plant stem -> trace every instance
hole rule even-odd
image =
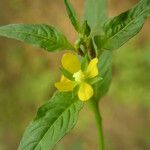
[[[98,104],[99,103],[94,100],[91,100],[91,104],[93,112],[95,116],[96,123],[98,131],[98,138],[99,150],[105,150],[104,143],[103,133],[102,120],[99,108]]]

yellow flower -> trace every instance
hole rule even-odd
[[[67,54],[64,54],[61,61],[63,68],[72,74],[73,80],[70,80],[63,75],[61,78],[60,82],[55,83],[55,86],[59,91],[64,92],[73,91],[73,89],[77,86],[79,86],[78,92],[78,96],[81,101],[86,101],[90,99],[93,96],[94,92],[92,86],[87,82],[93,78],[95,78],[98,74],[98,67],[97,69],[98,58],[95,58],[90,61],[87,67],[86,69],[85,67],[85,71],[82,71],[81,69],[81,65],[79,60],[76,55],[69,53],[65,53]]]

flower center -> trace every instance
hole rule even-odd
[[[85,76],[83,72],[81,70],[73,74],[73,78],[74,77],[76,82],[80,83],[84,81],[85,80]]]

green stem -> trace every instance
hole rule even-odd
[[[102,120],[99,108],[98,104],[99,103],[94,100],[91,100],[91,104],[94,115],[95,115],[96,123],[98,131],[98,136],[99,150],[105,150],[104,143],[103,133]]]

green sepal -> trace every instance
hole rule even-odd
[[[78,83],[74,88],[72,92],[72,96],[74,97],[78,95],[79,87]]]
[[[96,78],[89,79],[88,83],[92,85],[93,85],[101,81],[102,80],[104,79],[101,77],[94,77]]]
[[[84,72],[87,68],[89,60],[88,55],[87,55],[83,57],[81,63],[81,70]]]
[[[73,74],[66,70],[65,68],[61,67],[60,68],[60,69],[63,75],[67,78],[72,81],[74,81],[74,79]]]

